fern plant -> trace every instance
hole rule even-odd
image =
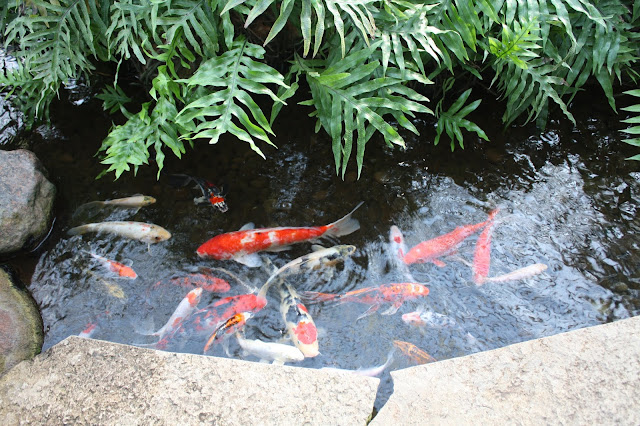
[[[640,126],[640,114],[621,121],[626,123],[634,125],[621,131],[632,137],[623,140],[624,142],[635,146],[640,147]],[[622,108],[622,110],[635,113],[640,113],[640,103]],[[640,98],[640,89],[636,89],[632,90],[623,92],[628,95]],[[640,161],[640,154],[637,154],[627,159],[632,160]]]
[[[496,91],[504,104],[503,125],[533,121],[543,128],[552,108],[574,121],[569,106],[574,95],[590,81],[598,82],[614,111],[616,84],[637,76],[633,69],[639,46],[636,24],[640,9],[636,3],[618,0],[452,0],[281,0],[13,0],[0,6],[0,28],[5,47],[16,57],[19,66],[0,75],[0,87],[24,110],[27,124],[47,119],[50,103],[69,80],[91,81],[97,62],[113,62],[115,70],[112,83],[107,84],[99,96],[108,112],[122,115],[126,121],[113,127],[99,150],[107,172],[118,178],[126,170],[134,173],[154,156],[160,174],[167,151],[178,157],[201,142],[215,143],[227,132],[263,157],[262,144],[273,144],[273,123],[296,93],[316,120],[316,131],[324,130],[331,140],[336,172],[344,177],[355,149],[355,163],[360,176],[367,144],[376,133],[390,146],[404,147],[403,132],[419,132],[411,120],[420,115],[433,116],[436,124],[435,144],[445,137],[462,148],[469,133],[486,140],[486,134],[467,117],[481,102],[468,100],[481,90]],[[136,69],[148,90],[147,98],[136,108],[121,84],[122,70]]]

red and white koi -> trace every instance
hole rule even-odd
[[[473,262],[472,266],[473,280],[478,286],[483,284],[487,277],[490,269],[491,247],[491,239],[493,224],[489,223],[484,229],[478,238],[475,248]]]
[[[242,312],[234,315],[216,328],[216,329],[212,334],[205,345],[203,351],[206,354],[212,345],[217,341],[222,340],[225,336],[241,330],[245,325],[247,320],[251,318],[254,315],[250,312]]]
[[[409,250],[403,259],[406,264],[421,263],[431,262],[441,267],[446,265],[438,258],[453,253],[465,239],[479,231],[492,222],[495,216],[498,212],[498,208],[490,213],[487,220],[477,224],[461,226],[448,233],[420,243]]]
[[[547,269],[547,265],[540,263],[536,263],[499,276],[493,277],[486,277],[482,283],[491,282],[504,282],[520,280],[529,278],[539,274],[543,272]]]
[[[192,181],[196,184],[204,196],[194,199],[195,204],[208,203],[213,207],[224,213],[228,210],[225,197],[224,190],[217,187],[211,182],[205,179],[184,174],[174,174],[170,176],[170,183],[174,186],[186,186]]]
[[[434,328],[439,328],[452,327],[456,324],[454,320],[446,315],[440,314],[422,309],[418,309],[418,310],[408,313],[402,315],[402,319],[406,324],[416,326],[428,326]]]
[[[163,327],[156,331],[151,333],[145,333],[139,332],[139,334],[144,334],[148,335],[159,336],[159,340],[161,340],[167,335],[177,329],[187,317],[191,315],[196,308],[201,298],[202,292],[202,288],[197,288],[190,291],[179,304],[169,319]]]
[[[223,293],[229,291],[231,287],[227,281],[209,274],[199,273],[193,273],[185,276],[172,278],[168,280],[169,284],[190,288],[200,288],[205,291],[219,293]],[[157,287],[164,282],[160,281],[153,287]]]
[[[103,267],[116,274],[118,278],[135,279],[139,276],[137,274],[131,267],[119,262],[111,260],[92,252],[84,251],[100,262]]]
[[[423,350],[419,348],[413,344],[408,342],[397,340],[393,341],[394,346],[401,350],[404,354],[417,364],[423,364],[432,362],[436,362],[437,360]]]
[[[405,278],[410,281],[416,281],[411,274],[407,265],[403,260],[408,250],[402,232],[397,226],[393,225],[390,229],[389,238],[389,244],[387,247],[387,253],[392,268],[400,271]]]
[[[429,293],[429,289],[420,283],[391,283],[374,287],[370,287],[352,291],[342,294],[333,294],[314,292],[309,291],[302,293],[305,299],[316,302],[337,301],[341,303],[348,302],[353,302],[372,305],[367,311],[358,317],[358,320],[377,311],[383,303],[390,303],[391,307],[381,313],[384,315],[391,315],[395,314],[405,301],[427,296]]]
[[[281,300],[280,310],[289,336],[294,344],[307,358],[319,355],[319,351],[317,337],[318,333],[313,319],[297,293],[293,288],[283,281],[280,288]]]
[[[72,228],[66,232],[70,235],[79,235],[91,232],[105,233],[109,233],[120,236],[145,242],[149,244],[160,242],[168,239],[172,236],[167,230],[157,225],[139,222],[124,222],[114,221],[112,222],[91,223]]]
[[[255,268],[261,264],[259,257],[254,254],[260,251],[278,251],[285,250],[292,244],[319,239],[319,238],[332,236],[336,237],[349,234],[359,229],[360,225],[358,221],[350,216],[363,204],[361,203],[342,219],[327,225],[311,227],[286,227],[251,229],[246,226],[241,230],[218,235],[212,238],[200,246],[197,250],[197,254],[201,257],[222,260],[233,260]]]
[[[383,371],[389,367],[393,361],[394,357],[394,350],[391,350],[388,355],[385,363],[381,365],[365,369],[361,368],[355,370],[343,369],[331,367],[324,367],[320,369],[324,371],[328,371],[345,372],[358,375],[372,377],[376,377],[380,375]]]

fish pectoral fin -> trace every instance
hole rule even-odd
[[[443,268],[441,267],[446,267],[446,263],[438,259],[432,259],[432,263],[433,263],[437,266]]]
[[[385,311],[381,312],[381,315],[392,315],[396,313],[402,304],[402,302],[397,303],[398,302],[395,303],[387,309]]]
[[[369,309],[359,316],[356,320],[358,320],[370,315],[374,313],[379,309],[380,305],[378,304],[373,304]]]
[[[262,266],[263,263],[260,257],[255,253],[250,253],[252,254],[248,254],[235,257],[232,259],[249,267],[253,268]]]
[[[207,197],[203,196],[201,197],[196,197],[192,200],[195,202],[193,203],[197,205],[201,204],[205,204],[209,202],[208,201]]]
[[[249,222],[242,226],[239,230],[241,231],[255,229],[255,224],[253,222]]]

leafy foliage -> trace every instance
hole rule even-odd
[[[249,145],[264,158],[260,143],[273,144],[271,126],[286,103],[303,88],[310,94],[301,104],[310,108],[318,130],[323,129],[331,139],[336,172],[344,177],[355,146],[356,168],[361,172],[366,145],[376,133],[390,146],[404,147],[404,132],[419,133],[411,120],[419,114],[436,116],[436,145],[445,134],[462,149],[467,131],[487,140],[486,134],[466,117],[480,105],[479,99],[468,103],[473,88],[495,91],[504,105],[503,124],[535,122],[543,128],[551,109],[557,108],[571,121],[570,101],[590,80],[598,83],[615,111],[615,83],[638,77],[633,68],[639,53],[637,25],[640,3],[620,0],[435,0],[428,2],[416,0],[126,0],[13,0],[0,6],[0,28],[6,46],[18,60],[18,67],[0,75],[0,86],[25,111],[28,125],[48,117],[49,104],[67,82],[80,79],[90,83],[98,62],[114,63],[113,84],[107,84],[101,96],[106,111],[123,116],[127,121],[113,127],[101,146],[102,161],[117,179],[124,171],[135,171],[153,156],[161,172],[167,147],[177,157],[203,139],[215,144],[226,132]],[[136,114],[125,107],[132,100],[119,83],[122,69],[136,69],[149,94]],[[270,103],[271,114],[268,121],[260,105]],[[435,99],[436,106],[432,112],[427,95]]]
[[[631,138],[624,139],[623,141],[629,144],[640,147],[640,136],[639,138],[640,132],[640,114],[627,119],[621,121],[625,123],[632,124],[634,125],[621,131],[631,136]],[[635,104],[621,109],[629,112],[640,113],[640,104]],[[635,97],[640,98],[640,90],[638,89],[626,91],[624,93]],[[637,154],[627,159],[640,161],[640,154]]]

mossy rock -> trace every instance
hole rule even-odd
[[[6,271],[0,269],[0,376],[21,361],[32,358],[40,352],[43,344],[43,325],[40,313],[33,299],[27,290],[16,282],[12,278]]]

